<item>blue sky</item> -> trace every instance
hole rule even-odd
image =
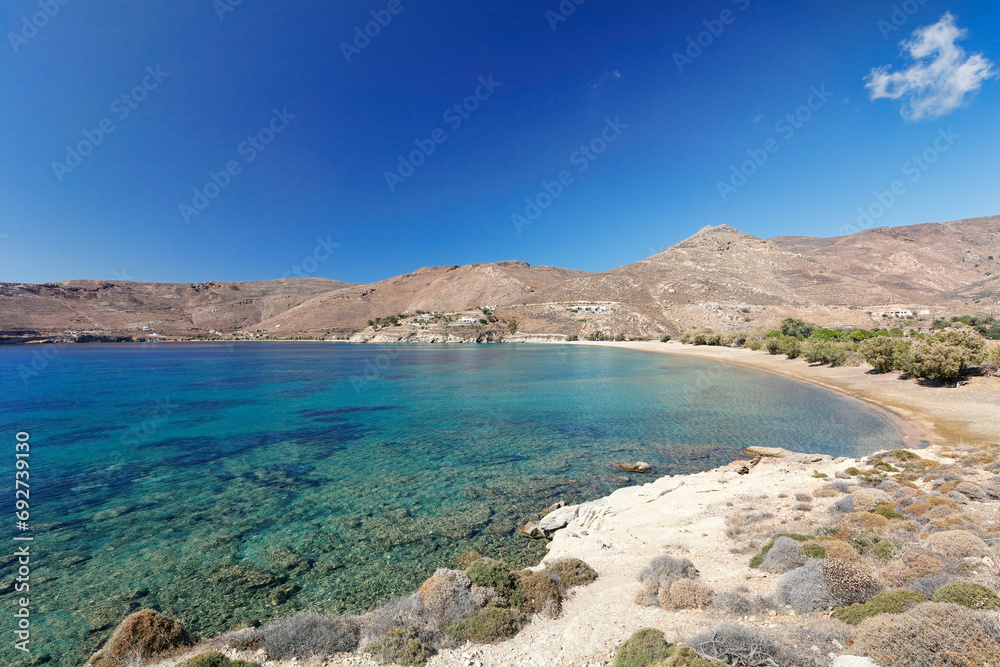
[[[0,14],[0,282],[41,282],[85,278],[155,281],[260,280],[298,274],[367,283],[427,266],[507,260],[599,271],[642,259],[710,225],[727,224],[760,237],[789,234],[832,236],[873,225],[903,225],[1000,213],[997,160],[1000,151],[1000,7],[993,1],[847,0],[837,3],[748,0],[666,3],[586,0],[480,3],[414,0],[153,2],[144,0],[8,0]]]

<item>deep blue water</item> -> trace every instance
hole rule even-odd
[[[9,445],[4,477],[12,479],[14,433],[30,432],[33,542],[32,583],[37,643],[35,655],[49,651],[56,665],[73,665],[129,611],[151,606],[181,620],[196,633],[208,634],[304,609],[355,613],[411,589],[466,548],[531,562],[542,554],[542,546],[512,533],[530,514],[558,500],[581,501],[645,479],[617,472],[613,463],[641,459],[651,463],[658,474],[697,471],[726,463],[748,445],[762,445],[838,455],[860,455],[900,444],[902,433],[887,416],[839,394],[753,370],[694,359],[607,348],[560,346],[360,346],[328,343],[170,344],[48,346],[0,348],[0,426]],[[14,563],[0,558],[0,597],[13,603]],[[4,497],[4,509],[12,516],[13,497]]]

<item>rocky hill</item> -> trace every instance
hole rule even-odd
[[[824,325],[871,325],[871,313],[880,309],[933,309],[934,314],[994,312],[1000,296],[1000,215],[961,221],[867,230],[848,236],[827,239],[791,236],[763,240],[725,225],[705,228],[671,248],[635,263],[598,274],[550,267],[534,267],[518,261],[426,268],[365,286],[322,279],[291,279],[261,282],[177,284],[81,280],[41,285],[0,284],[0,336],[13,339],[76,335],[189,337],[267,331],[269,336],[324,335],[340,331],[357,332],[371,319],[415,311],[457,313],[491,305],[504,323],[516,319],[522,332],[545,334],[586,333],[597,329],[634,336],[676,332],[702,326],[725,330],[769,325],[787,316],[805,317]]]

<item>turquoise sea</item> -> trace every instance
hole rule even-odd
[[[746,446],[762,445],[851,456],[900,445],[902,433],[888,416],[836,393],[745,368],[668,355],[607,348],[560,346],[369,346],[328,343],[156,344],[0,348],[0,425],[7,443],[4,506],[13,536],[14,434],[30,432],[32,660],[60,667],[81,663],[127,612],[150,606],[181,620],[195,633],[206,635],[302,610],[356,613],[414,589],[424,578],[468,548],[518,561],[538,561],[544,546],[514,533],[529,516],[559,499],[577,503],[650,478],[616,471],[615,462],[645,459],[659,475],[697,471],[729,462]],[[15,601],[16,559],[0,554],[0,597],[9,625]],[[0,664],[30,664],[4,640]]]

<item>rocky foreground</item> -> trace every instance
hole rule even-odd
[[[733,622],[769,638],[784,652],[779,665],[880,664],[991,664],[986,662],[920,662],[924,647],[897,628],[891,630],[902,642],[895,657],[876,656],[877,662],[833,662],[845,654],[871,652],[866,633],[879,638],[884,619],[909,619],[912,613],[972,615],[1000,633],[995,591],[1000,585],[997,547],[1000,542],[1000,447],[936,447],[916,452],[904,450],[860,460],[796,454],[781,449],[749,451],[746,459],[704,473],[664,477],[645,485],[621,489],[601,500],[556,510],[542,524],[553,533],[547,558],[536,570],[567,557],[582,559],[600,575],[593,583],[572,588],[557,619],[536,615],[513,639],[485,645],[470,643],[432,655],[426,664],[433,666],[576,666],[613,664],[622,643],[641,628],[657,628],[672,643],[690,643],[700,633]],[[236,651],[223,636],[155,665],[171,667],[209,648],[262,665],[378,665],[378,657],[359,653],[272,661],[264,651]],[[901,609],[923,600],[907,614],[881,614],[855,626],[867,612],[850,605],[882,592],[869,606],[900,589],[910,590]],[[993,594],[969,603],[978,611],[926,600],[957,581],[973,583]],[[681,594],[664,577],[670,562],[681,563],[687,593]],[[947,625],[920,631],[946,643],[953,629]],[[759,555],[777,533],[798,536],[773,542],[773,553]],[[955,634],[956,646],[966,655],[976,655],[961,643],[969,639]],[[827,573],[826,590],[821,576],[810,583],[809,571]]]

